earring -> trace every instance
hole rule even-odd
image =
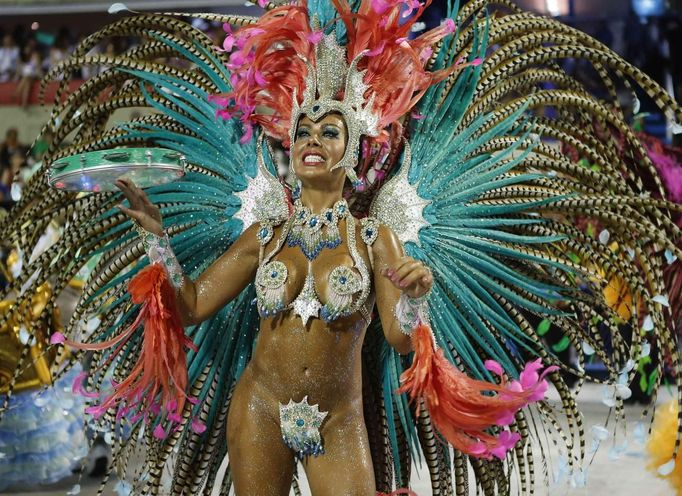
[[[290,158],[286,176],[285,181],[290,187],[292,192],[291,194],[293,199],[295,200],[300,198],[302,185],[300,179],[296,176],[293,165],[292,161]]]
[[[301,179],[296,178],[295,180],[294,187],[292,191],[292,198],[295,200],[299,199],[301,195],[302,184],[300,180]]]

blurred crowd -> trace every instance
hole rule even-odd
[[[40,167],[42,159],[48,148],[51,135],[48,131],[30,147],[19,140],[19,131],[15,128],[9,128],[0,144],[0,208],[8,206],[14,201],[18,200],[23,186],[36,169]]]
[[[52,68],[67,57],[86,36],[66,27],[60,28],[56,34],[38,30],[28,29],[18,24],[11,32],[0,28],[0,37],[2,41],[0,48],[0,83],[16,82],[15,102],[25,108],[29,105],[34,82],[38,80]],[[105,55],[119,53],[133,47],[138,40],[120,38],[113,42],[94,46],[87,55],[101,54]],[[223,34],[222,27],[199,21],[198,26],[212,37],[217,44],[222,43]],[[72,75],[75,79],[87,79],[106,69],[106,67],[93,68],[83,67]]]
[[[0,83],[13,81],[18,83],[15,94],[17,102],[25,107],[28,105],[32,84],[54,65],[66,58],[73,49],[75,40],[71,40],[71,31],[66,28],[62,28],[57,35],[42,32],[26,31],[22,26],[18,26],[11,32],[1,33],[2,39],[2,45],[0,49]]]
[[[677,16],[640,18],[631,11],[619,19],[582,19],[572,23],[570,19],[563,20],[590,34],[620,54],[650,75],[660,84],[670,87],[670,77],[676,84],[679,90],[682,79],[682,28]],[[37,23],[32,26],[16,25],[13,30],[0,24],[0,83],[11,81],[17,82],[15,101],[23,106],[28,105],[32,88],[31,84],[68,56],[73,50],[95,26],[85,34],[69,27],[62,27],[55,32],[42,31]],[[88,54],[113,54],[133,47],[137,40],[120,38],[114,42],[95,46]],[[435,1],[423,15],[428,28],[438,24],[444,13],[444,3]],[[194,25],[210,35],[217,45],[221,45],[224,34],[221,26],[196,19]],[[86,79],[92,76],[95,69],[83,68],[73,77]]]

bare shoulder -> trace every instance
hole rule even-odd
[[[390,260],[403,256],[403,250],[402,245],[398,237],[392,229],[385,225],[377,223],[376,228],[377,230],[376,239],[373,245],[374,252],[379,259]]]
[[[235,242],[235,244],[242,252],[250,254],[258,254],[263,236],[263,227],[259,222],[255,222],[245,230],[240,235]]]

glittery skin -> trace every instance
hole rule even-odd
[[[314,317],[305,323],[291,310],[272,317],[261,319],[260,332],[254,354],[234,392],[228,422],[228,448],[237,495],[288,495],[294,464],[294,452],[283,443],[279,422],[279,404],[302,401],[307,395],[309,403],[328,413],[320,428],[325,455],[304,458],[304,466],[314,496],[343,494],[375,496],[374,476],[362,405],[362,345],[368,324],[359,311],[329,323]],[[387,341],[403,354],[410,350],[409,338],[401,332],[392,312],[402,292],[389,279],[381,275],[382,268],[397,266],[403,254],[398,237],[381,225],[373,248],[372,291],[368,301],[373,302],[375,294]],[[363,227],[359,221],[349,217],[340,221],[341,243],[337,248],[323,250],[311,264],[316,288],[322,302],[328,301],[330,294],[330,275],[339,266],[351,267],[354,261],[350,251],[355,251],[367,268],[371,267],[368,247],[360,239]],[[282,242],[273,259],[288,267],[288,276],[284,286],[284,302],[291,302],[303,289],[308,272],[308,261],[299,246],[291,247]],[[265,248],[277,247],[287,224],[275,228],[273,238]],[[353,250],[350,249],[345,222],[353,222]],[[256,245],[255,232],[251,230],[252,241]]]
[[[290,311],[262,320],[255,353],[235,391],[230,410],[228,437],[231,460],[248,459],[249,463],[235,463],[232,468],[237,494],[289,494],[290,481],[289,466],[293,470],[294,452],[283,444],[279,423],[279,405],[300,401],[307,395],[310,404],[318,404],[321,411],[329,412],[319,431],[324,443],[325,454],[318,457],[306,457],[305,465],[314,494],[345,494],[374,495],[374,477],[362,408],[361,349],[367,325],[360,313],[328,323],[318,318],[310,318],[304,326],[299,316]],[[338,265],[352,266],[352,260],[346,247],[345,226],[341,226],[343,241],[339,247],[321,252],[312,265],[316,286],[322,301],[326,301],[329,293],[328,277]],[[307,273],[307,260],[299,248],[284,245],[276,258],[288,267],[289,272],[285,290],[285,301],[289,301],[303,289]],[[367,248],[359,245],[364,260],[368,265]],[[349,474],[348,480],[339,477],[339,473]],[[264,460],[265,452],[268,460],[253,464],[252,460]],[[276,239],[282,227],[275,230]],[[328,492],[334,487],[341,492]],[[349,490],[341,488],[344,482]]]

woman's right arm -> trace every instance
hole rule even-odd
[[[176,294],[181,317],[184,326],[197,324],[208,318],[239,294],[254,278],[258,266],[260,245],[256,236],[258,225],[254,224],[247,229],[232,245],[229,249],[210,266],[194,281],[183,275],[183,281],[176,290]],[[162,221],[159,209],[149,201],[145,193],[130,180],[117,180],[116,184],[131,204],[129,208],[119,205],[120,209],[127,215],[138,222],[143,229],[157,236],[163,237]]]

